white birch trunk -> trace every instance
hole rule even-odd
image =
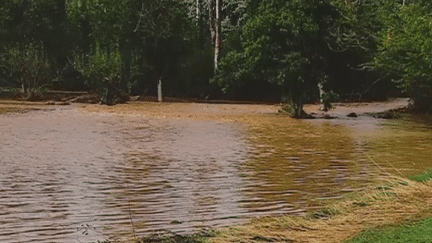
[[[324,91],[323,85],[320,81],[318,84],[318,85],[320,96],[320,106],[319,110],[324,111],[328,111],[329,107],[327,107],[327,103],[326,105],[324,99],[325,93],[325,89]]]
[[[216,26],[215,19],[215,14],[214,4],[213,4],[215,0],[208,0],[209,12],[210,30],[211,35],[211,39],[212,43],[215,42],[216,30],[215,24]]]
[[[199,28],[200,14],[200,0],[196,0],[196,24]]]
[[[222,0],[216,0],[216,7],[215,12],[216,10],[216,14],[215,23],[216,21],[215,28],[215,46],[214,65],[214,69],[215,73],[217,73],[218,67],[218,62],[220,53],[221,39],[221,31],[220,12],[220,1]]]
[[[161,102],[163,101],[162,92],[162,77],[160,77],[158,83],[158,101]]]

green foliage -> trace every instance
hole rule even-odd
[[[387,19],[388,28],[382,32],[382,42],[380,43],[378,55],[374,61],[376,68],[392,74],[402,89],[408,93],[414,99],[414,107],[420,110],[432,111],[432,78],[430,71],[432,64],[432,15],[430,14],[431,8],[424,5],[414,3],[399,8],[392,17]]]
[[[68,5],[67,13],[72,24],[76,27],[80,37],[79,39],[81,47],[86,51],[95,51],[96,43],[98,43],[100,49],[103,49],[108,52],[119,47],[119,44],[122,38],[125,38],[125,32],[132,32],[130,23],[133,12],[129,6],[131,1],[117,0],[72,0]]]
[[[325,70],[326,63],[325,59],[329,52],[328,43],[332,41],[329,33],[337,14],[335,8],[327,1],[322,0],[306,1],[295,0],[291,1],[273,0],[266,0],[258,3],[251,1],[248,7],[249,16],[242,30],[242,50],[229,52],[221,61],[220,67],[221,71],[215,80],[225,91],[236,86],[242,86],[250,80],[263,79],[281,87],[285,90],[296,112],[297,116],[301,115],[304,100],[313,95],[313,87],[317,86],[318,82],[322,82],[326,79]]]
[[[431,233],[432,225],[432,218],[428,218],[418,223],[400,226],[394,227],[388,227],[384,229],[372,229],[362,233],[355,238],[351,240],[347,241],[347,243],[363,243],[376,242],[385,243],[408,242],[414,242],[418,243],[425,242],[432,242],[432,231]]]
[[[272,93],[273,97],[287,96],[296,114],[300,115],[304,102],[319,98],[316,86],[320,82],[326,91],[366,93],[374,90],[378,81],[389,82],[390,78],[397,79],[400,87],[414,98],[416,108],[432,111],[432,83],[428,75],[431,64],[430,24],[432,4],[426,0],[406,0],[406,6],[402,6],[402,1],[384,0],[289,0],[234,0],[223,1],[220,15],[223,41],[218,75],[213,80],[223,91],[237,97],[248,97],[259,96],[265,99],[271,96],[256,93]],[[137,0],[0,0],[0,85],[14,84],[13,77],[10,48],[33,46],[50,69],[50,79],[61,89],[85,89],[77,70],[86,77],[87,83],[94,90],[104,90],[103,79],[121,79],[115,83],[138,88],[140,93],[148,89],[152,92],[156,90],[156,80],[162,79],[170,94],[188,95],[198,88],[211,88],[208,82],[213,76],[214,37],[210,30],[210,9],[213,5],[208,1],[201,0],[198,5],[195,0],[148,0],[144,2]],[[93,67],[85,67],[88,63],[94,63]]]
[[[186,63],[185,58],[189,53],[188,42],[191,35],[190,22],[187,18],[187,3],[183,1],[173,1],[169,0],[161,1],[152,0],[145,3],[135,0],[117,0],[113,1],[103,0],[92,1],[88,0],[80,1],[74,0],[69,3],[68,14],[71,21],[79,34],[77,54],[84,64],[87,55],[93,63],[116,63],[120,69],[115,69],[116,77],[120,75],[121,83],[125,86],[140,86],[153,87],[142,83],[150,81],[156,88],[156,81],[162,76],[167,79],[179,74],[184,66],[179,62]],[[98,72],[105,74],[95,76],[109,76],[103,65]],[[91,82],[100,82],[100,77],[95,81],[88,81],[92,87],[101,86]],[[116,53],[114,59],[110,53]],[[101,56],[101,52],[106,53]]]
[[[41,47],[34,44],[27,44],[29,45],[22,46],[10,47],[8,51],[5,55],[5,59],[12,77],[19,84],[23,86],[24,90],[31,99],[35,95],[36,95],[40,92],[42,88],[49,84],[51,76],[50,75],[50,68],[49,63]]]
[[[91,56],[87,55],[75,55],[74,67],[86,78],[86,82],[87,86],[91,87],[94,91],[101,92],[105,91],[109,84],[117,84],[121,82],[121,61],[120,54],[117,50],[117,52],[108,53],[102,50],[97,46],[95,53]]]
[[[330,60],[328,89],[336,92],[347,98],[359,98],[376,96],[380,97],[384,94],[396,90],[395,86],[388,78],[384,78],[379,71],[373,69],[371,62],[376,55],[380,40],[379,33],[385,26],[383,16],[387,16],[395,6],[395,1],[381,0],[355,0],[351,1],[339,0],[333,0],[333,4],[337,7],[341,17],[337,19],[337,29],[331,33],[337,41],[331,47],[335,51]]]
[[[338,94],[332,91],[329,91],[324,93],[321,98],[323,103],[323,105],[322,103],[324,109],[328,110],[333,108],[332,102],[338,101],[340,97],[339,96]]]
[[[188,31],[186,21],[186,5],[180,1],[164,0],[156,0],[148,1],[144,4],[139,1],[133,0],[134,4],[139,6],[140,11],[137,13],[139,17],[136,27],[134,31],[141,43],[139,50],[142,54],[145,63],[152,69],[155,75],[158,80],[162,75],[166,75],[172,67],[184,53],[186,39],[184,35]]]

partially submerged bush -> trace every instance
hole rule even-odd
[[[74,61],[74,66],[86,79],[85,83],[94,91],[102,95],[102,102],[106,104],[114,104],[117,97],[124,101],[128,95],[126,91],[126,85],[121,82],[122,66],[121,57],[119,51],[111,52],[103,51],[97,48],[95,54],[91,55],[77,55]]]
[[[22,46],[16,46],[10,47],[8,51],[5,55],[6,62],[10,69],[13,80],[22,86],[23,93],[28,96],[29,99],[32,99],[42,92],[42,88],[46,87],[51,80],[51,72],[48,60],[43,52],[43,48],[35,44],[29,44]]]
[[[300,115],[296,114],[298,113],[296,109],[295,109],[291,103],[286,103],[288,104],[284,104],[279,111],[281,113],[285,113],[289,115],[290,117],[295,118],[305,118],[309,119],[314,117],[308,114],[303,110],[302,109]]]

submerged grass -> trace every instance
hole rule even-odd
[[[207,241],[209,237],[213,237],[218,233],[215,231],[209,231],[207,232],[203,232],[194,234],[186,235],[171,234],[163,235],[152,235],[142,238],[138,239],[133,243],[202,243],[209,242]]]

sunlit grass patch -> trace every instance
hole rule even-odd
[[[428,218],[418,223],[409,224],[393,227],[389,226],[382,229],[370,229],[360,234],[352,240],[347,241],[347,243],[362,243],[377,242],[384,243],[407,242],[426,242],[432,242],[432,218]]]

